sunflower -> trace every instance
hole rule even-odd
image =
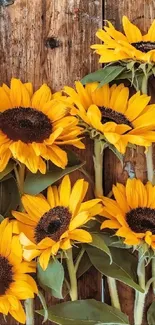
[[[124,154],[128,143],[134,144],[147,147],[155,140],[155,105],[148,105],[150,97],[146,95],[141,95],[139,91],[129,99],[129,88],[125,87],[124,84],[110,86],[107,84],[99,88],[97,82],[87,84],[84,88],[79,81],[75,83],[76,91],[70,87],[64,87],[65,93],[69,95],[76,107],[71,110],[71,113],[80,117],[80,118],[90,130],[97,130],[102,136],[104,135],[106,141],[115,146],[120,153]]]
[[[72,189],[69,176],[67,174],[63,179],[59,187],[54,186],[47,189],[47,199],[41,194],[36,196],[24,195],[22,198],[22,202],[25,209],[26,213],[22,213],[14,211],[12,213],[13,215],[18,221],[19,232],[21,232],[20,239],[24,247],[24,258],[29,261],[38,256],[40,264],[44,270],[46,269],[51,255],[56,255],[59,249],[66,250],[72,247],[73,241],[87,243],[92,241],[92,238],[89,232],[83,229],[78,228],[86,224],[88,220],[89,220],[102,211],[103,205],[100,203],[101,199],[94,199],[84,202],[82,202],[86,194],[89,184],[82,179],[77,180]]]
[[[95,49],[95,52],[100,55],[100,63],[104,63],[122,60],[128,60],[128,59],[136,61],[147,62],[155,62],[155,19],[149,29],[147,34],[143,35],[139,29],[133,24],[129,20],[126,16],[123,16],[122,23],[125,35],[115,29],[113,25],[108,21],[108,27],[105,26],[104,29],[105,30],[99,29],[96,34],[97,37],[105,43],[103,44],[96,44],[91,46],[92,49]]]
[[[25,273],[32,273],[36,272],[36,262],[27,262],[22,260],[22,247],[19,241],[19,236],[13,234],[13,223],[9,222],[6,218],[0,225],[0,312],[7,316],[9,312],[19,323],[25,324],[26,318],[25,313],[21,304],[20,300],[23,300],[34,297],[34,293],[37,293],[37,287],[35,282],[31,276]]]
[[[103,211],[101,215],[109,219],[103,222],[101,226],[101,229],[107,228],[117,230],[115,235],[124,238],[124,243],[128,245],[139,245],[144,242],[145,242],[155,250],[155,187],[149,182],[145,185],[138,179],[128,179],[125,186],[119,183],[113,186],[113,194],[115,199],[111,199],[103,196],[103,202],[104,206]]]
[[[23,84],[19,79],[11,79],[11,87],[9,88],[4,84],[0,89],[0,99],[1,97],[0,111],[0,172],[4,170],[10,158],[13,158],[24,164],[32,173],[36,173],[38,169],[42,173],[46,173],[46,167],[45,160],[49,160],[56,165],[64,169],[67,164],[67,153],[58,146],[62,145],[73,145],[76,147],[83,149],[85,147],[78,137],[83,129],[78,126],[77,127],[78,121],[75,117],[69,115],[69,111],[68,107],[71,105],[66,97],[61,95],[59,92],[52,95],[50,88],[46,84],[42,85],[40,89],[33,93],[32,84],[30,83]],[[59,100],[61,97],[61,103]]]

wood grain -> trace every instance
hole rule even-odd
[[[149,27],[155,16],[155,2],[152,0],[142,0],[138,1],[132,0],[128,1],[124,0],[105,0],[104,11],[104,19],[110,20],[114,25],[117,29],[122,30],[122,23],[121,25],[122,16],[125,15],[135,24],[140,27],[142,32],[146,32]],[[135,176],[145,182],[147,179],[147,174],[145,157],[143,148],[138,147],[136,151],[127,150],[126,156],[124,161],[124,165],[123,167],[116,157],[109,151],[105,154],[104,165],[104,175],[105,193],[107,194],[111,189],[112,184],[114,184],[118,181],[124,184],[128,176],[127,170],[128,162],[132,166],[135,171]],[[122,311],[128,314],[131,324],[136,325],[140,324],[134,324],[133,319],[134,295],[134,291],[128,287],[123,284],[119,283],[118,286],[119,293],[122,309]],[[146,318],[146,314],[149,306],[153,298],[151,289],[146,300],[146,305],[144,318],[143,325],[148,324]],[[147,276],[150,276],[149,270]],[[108,169],[110,172],[106,173]]]
[[[11,77],[15,77],[20,78],[23,82],[32,81],[36,90],[44,81],[55,91],[60,89],[65,85],[73,85],[75,80],[79,79],[89,72],[98,69],[98,59],[90,49],[90,45],[94,43],[95,39],[95,31],[102,26],[102,0],[56,0],[15,0],[14,4],[6,8],[0,8],[0,85],[4,82],[9,85]],[[80,298],[87,298],[94,297],[100,300],[101,296],[101,278],[95,270],[91,269],[79,282],[79,288]],[[82,159],[86,160],[86,168],[88,173],[93,177],[93,169],[92,158],[93,152],[91,140],[86,139],[87,146],[87,150],[79,153]],[[18,324],[11,318],[7,318],[7,324],[1,316],[0,321],[1,325],[6,324],[13,325]],[[40,325],[42,321],[41,317],[36,315],[35,321],[35,325]],[[83,177],[82,173],[77,173],[72,176],[73,181],[79,177]],[[47,297],[47,301],[48,305],[57,302]],[[49,46],[55,42],[58,47],[51,49]],[[93,196],[93,192],[90,187],[89,198]],[[38,299],[36,299],[36,308],[40,307]],[[45,324],[52,324],[48,322]]]

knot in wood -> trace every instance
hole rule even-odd
[[[45,40],[45,45],[47,48],[51,48],[52,49],[56,48],[60,46],[60,42],[57,38],[53,37],[50,37]]]

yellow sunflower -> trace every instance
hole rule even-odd
[[[115,146],[120,153],[124,154],[128,143],[134,144],[147,147],[155,140],[155,105],[148,105],[150,97],[146,95],[141,95],[139,91],[129,99],[129,88],[125,87],[124,84],[110,86],[107,84],[99,88],[97,82],[87,84],[84,88],[79,81],[75,83],[76,91],[70,87],[64,87],[65,93],[69,95],[76,107],[72,109],[71,113],[80,117],[81,120],[88,126],[90,130],[96,130],[105,137],[105,140]]]
[[[102,214],[105,217],[109,219],[102,223],[101,229],[107,228],[117,230],[115,235],[124,238],[124,243],[128,245],[138,245],[145,242],[155,250],[155,187],[149,182],[145,185],[138,179],[128,179],[125,186],[119,183],[113,186],[113,194],[115,199],[111,199],[103,196],[103,202],[104,206]]]
[[[52,94],[50,88],[45,84],[40,87],[40,89],[33,93],[32,83],[23,84],[19,79],[11,79],[11,87],[9,88],[4,84],[0,89],[0,96],[1,100],[0,107],[0,172],[4,170],[10,158],[16,159],[27,166],[30,171],[34,173],[38,170],[42,173],[46,173],[46,165],[45,160],[49,160],[56,165],[64,169],[67,164],[67,153],[58,146],[62,145],[73,145],[76,147],[83,149],[85,147],[78,137],[83,129],[78,126],[77,127],[78,121],[75,117],[69,115],[69,111],[68,107],[71,106],[68,99],[59,92],[53,95]],[[58,101],[61,97],[61,102]]]
[[[12,213],[13,215],[18,221],[19,232],[23,232],[20,236],[21,243],[24,247],[24,257],[27,261],[31,261],[35,257],[40,256],[39,259],[40,264],[44,270],[46,269],[51,255],[56,255],[59,249],[68,250],[72,245],[74,241],[87,243],[92,241],[92,238],[88,231],[79,228],[87,223],[88,219],[89,220],[102,211],[103,205],[100,203],[101,199],[94,199],[84,202],[82,202],[86,194],[89,184],[82,179],[77,180],[72,189],[69,176],[65,176],[62,181],[59,187],[54,186],[47,189],[47,199],[41,194],[36,196],[24,195],[22,198],[22,202],[25,209],[26,213],[22,213],[14,211]]]
[[[105,26],[104,29],[105,30],[99,29],[96,34],[99,39],[103,41],[104,44],[96,44],[91,46],[92,49],[95,49],[95,52],[100,55],[100,63],[104,63],[122,60],[126,60],[131,59],[136,61],[149,62],[155,62],[155,19],[149,29],[147,34],[143,35],[142,34],[138,27],[131,23],[127,17],[123,15],[122,23],[125,35],[115,29],[113,25],[108,21],[108,27]]]
[[[20,300],[24,300],[30,298],[34,298],[34,293],[37,293],[37,287],[35,282],[31,276],[25,273],[32,273],[36,272],[36,262],[27,262],[22,260],[22,247],[19,241],[19,236],[13,234],[13,223],[9,223],[9,219],[5,219],[0,225],[0,312],[7,316],[9,312],[19,323],[25,324],[26,318],[25,313]]]

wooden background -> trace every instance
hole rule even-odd
[[[103,26],[103,19],[109,19],[117,28],[121,28],[121,18],[123,14],[127,15],[134,23],[141,27],[142,31],[146,31],[151,22],[155,16],[155,4],[154,0],[67,0],[15,0],[13,4],[7,7],[0,7],[0,83],[6,82],[8,85],[12,76],[19,78],[25,82],[30,81],[34,83],[35,88],[39,87],[45,81],[54,91],[60,89],[65,85],[73,85],[75,80],[79,79],[91,71],[98,69],[98,57],[91,52],[90,45],[96,42],[95,31]],[[112,153],[107,150],[105,155],[104,164],[104,181],[105,193],[109,192],[113,183],[117,180],[124,182],[127,177],[127,172],[122,167]],[[79,282],[79,298],[93,298],[101,300],[101,276],[92,268]],[[129,315],[131,324],[133,324],[133,320],[132,316],[134,291],[122,284],[118,284],[122,306],[122,310]],[[127,155],[126,162],[130,161],[135,169],[136,175],[144,181],[146,178],[146,172],[145,157],[142,149],[137,149],[137,153],[132,158],[130,150]],[[87,140],[87,151],[80,153],[81,157],[87,160],[87,171],[92,175],[92,155],[93,151],[91,142]],[[7,317],[7,324],[1,316],[0,324],[18,325],[13,319]],[[42,320],[41,317],[36,316],[35,325],[41,325]],[[147,299],[146,310],[150,304],[151,296],[151,292]],[[106,289],[105,296],[105,300],[109,303],[108,292]],[[79,176],[79,172],[73,175],[75,180]],[[90,188],[89,197],[92,197],[92,190]],[[48,300],[49,304],[53,303],[49,298]],[[8,2],[1,0],[0,3]],[[38,307],[38,300],[35,305]],[[143,324],[148,324],[145,320]]]

